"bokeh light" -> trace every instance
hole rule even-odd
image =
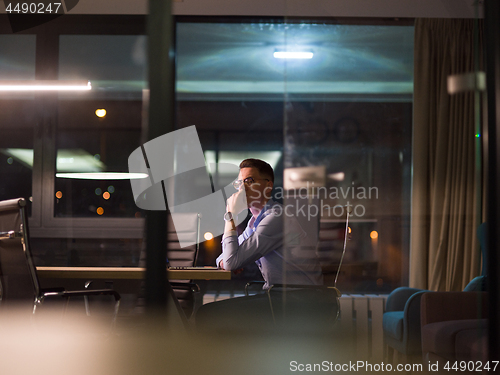
[[[101,118],[105,117],[107,112],[106,111],[105,109],[96,109],[95,113],[97,117]]]

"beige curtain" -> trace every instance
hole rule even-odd
[[[475,71],[474,46],[474,20],[438,19],[417,19],[415,25],[413,169],[412,212],[410,258],[410,286],[441,291],[461,291],[472,278],[478,275],[480,264],[480,252],[476,234],[480,222],[476,190],[481,188],[475,183],[475,135],[474,92],[449,95],[447,91],[447,79],[449,75]]]

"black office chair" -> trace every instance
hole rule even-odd
[[[167,242],[167,256],[169,267],[190,267],[196,265],[198,255],[200,238],[200,215],[197,213],[175,213],[177,226],[174,231],[173,216],[169,215]],[[201,298],[199,286],[191,280],[170,280],[174,293],[187,318],[191,318],[201,303]],[[181,248],[180,241],[185,241],[194,242],[193,244],[186,247]],[[179,222],[183,224],[179,227]]]
[[[196,265],[199,247],[200,223],[200,217],[198,213],[175,213],[168,215],[167,252],[167,260],[166,265],[172,267],[191,267]],[[199,287],[191,280],[169,280],[175,296],[186,318],[190,319],[201,304],[201,296]],[[142,268],[146,266],[146,255],[145,246],[142,247],[139,264]],[[188,242],[192,244],[188,246],[181,247],[181,242]],[[172,215],[175,215],[175,227]]]
[[[120,304],[120,295],[116,291],[107,289],[72,291],[67,291],[63,288],[41,289],[36,269],[31,253],[28,224],[25,210],[26,202],[24,198],[17,198],[0,202],[0,308],[6,307],[10,305],[22,310],[36,312],[46,299],[50,297],[61,297],[67,300],[72,297],[78,297],[102,295],[109,295],[114,297],[115,302],[111,325],[111,330],[114,329]]]
[[[349,217],[352,211],[348,206],[346,212],[346,217],[342,255],[333,286],[323,285],[272,284],[265,292],[268,298],[271,315],[274,326],[291,326],[304,324],[306,319],[312,327],[316,323],[319,327],[332,328],[337,321],[340,315],[340,301],[341,293],[337,286],[337,282],[347,245],[347,241],[351,239],[351,230],[349,226]],[[302,251],[306,252],[313,251],[316,255],[319,244],[319,214],[315,221],[303,218],[299,221],[302,228],[307,228],[309,233],[316,233],[316,236],[310,236],[312,241],[301,243]],[[263,281],[251,281],[245,285],[245,295],[249,297],[249,286],[263,284]],[[271,292],[278,289],[284,292],[278,297],[281,299],[278,304],[275,296]]]

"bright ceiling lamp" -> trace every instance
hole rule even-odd
[[[56,177],[59,178],[82,179],[91,180],[119,180],[140,179],[147,178],[150,176],[145,173],[133,173],[111,172],[95,172],[93,173],[56,173]]]
[[[273,54],[274,58],[283,59],[311,59],[313,56],[313,52],[311,51],[275,51]]]
[[[84,91],[91,90],[91,83],[87,80],[0,80],[0,91]]]

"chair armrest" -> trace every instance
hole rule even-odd
[[[399,287],[390,293],[387,299],[386,306],[386,312],[393,311],[404,311],[407,303],[411,296],[419,292],[426,292],[427,290],[420,289],[416,288],[403,287]]]
[[[170,282],[170,286],[171,284],[172,288],[179,289],[189,289],[194,292],[200,292],[200,288],[199,287],[196,283],[188,282],[187,283],[181,282]]]
[[[336,287],[324,285],[312,285],[292,284],[274,284],[270,286],[269,291],[273,288],[279,288],[300,289],[317,289],[326,290],[330,289],[335,290],[337,297],[337,298],[341,297],[341,293]]]
[[[116,301],[120,301],[121,297],[117,291],[109,289],[98,289],[94,290],[70,291],[64,291],[66,290],[60,291],[45,291],[42,295],[43,298],[49,297],[56,296],[67,298],[79,296],[84,296],[107,295],[112,295]]]
[[[422,326],[427,324],[444,321],[472,319],[480,319],[488,317],[488,292],[434,292],[423,294],[421,304],[421,320]]]

